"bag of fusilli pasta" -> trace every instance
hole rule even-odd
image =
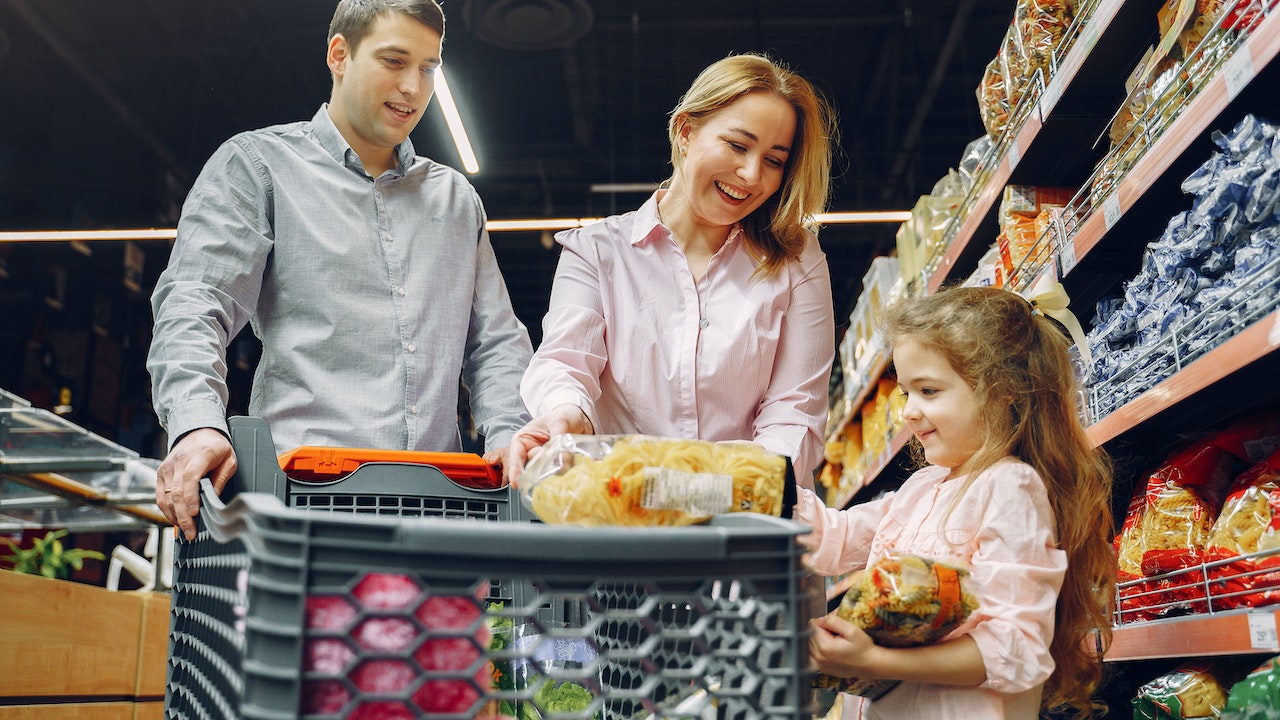
[[[750,443],[672,439],[638,435],[563,435],[553,437],[525,469],[520,479],[522,501],[545,523],[593,526],[676,526],[703,522],[715,515],[731,512],[749,512],[788,517],[795,502],[795,485],[789,459]]]
[[[836,613],[865,631],[877,645],[887,647],[908,647],[928,645],[941,640],[961,625],[977,607],[977,601],[968,588],[969,571],[931,559],[913,555],[889,555],[869,566],[845,594]],[[820,674],[814,680],[815,687],[864,696],[874,700],[895,688],[899,681],[836,677]]]

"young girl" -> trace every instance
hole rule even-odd
[[[543,326],[543,339],[522,380],[521,395],[534,419],[513,438],[506,464],[507,477],[516,478],[529,454],[556,433],[632,433],[717,441],[746,440],[792,458],[800,484],[812,488],[812,473],[821,458],[830,369],[834,354],[834,317],[827,261],[809,225],[826,204],[835,131],[829,106],[808,81],[765,56],[745,54],[723,58],[702,71],[671,113],[668,129],[673,176],[639,209],[555,236],[562,249]]]
[[[955,288],[895,305],[884,318],[899,386],[907,396],[905,418],[927,463],[891,495],[841,511],[825,508],[814,494],[801,490],[795,519],[815,529],[807,539],[809,564],[822,575],[859,571],[889,553],[920,555],[968,568],[978,606],[964,625],[935,645],[904,649],[878,647],[857,627],[833,614],[813,621],[812,656],[821,671],[834,676],[893,679],[904,681],[876,702],[857,697],[845,707],[861,718],[997,718],[1035,720],[1042,707],[1064,709],[1076,716],[1087,716],[1102,667],[1089,632],[1096,630],[1109,642],[1109,613],[1115,561],[1109,538],[1112,530],[1110,461],[1091,446],[1077,413],[1075,377],[1063,333],[1021,296],[996,288]]]

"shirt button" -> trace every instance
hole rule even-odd
[[[407,294],[406,293],[405,289],[401,287],[396,290],[397,294],[403,297]]]
[[[418,409],[419,411],[418,405],[414,405],[410,407],[410,412],[415,415],[418,414]]]
[[[414,344],[410,344],[406,347],[409,353],[413,353],[417,350],[416,349]]]
[[[700,321],[699,326],[700,328],[704,329],[708,327],[709,323],[708,319],[704,318],[703,317]]]

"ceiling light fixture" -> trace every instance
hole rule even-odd
[[[172,241],[176,238],[176,228],[148,228],[144,229],[102,230],[0,231],[0,243],[11,242],[73,242],[133,240],[137,241],[158,240]],[[552,231],[582,227],[600,221],[598,217],[577,218],[537,218],[488,220],[486,228],[489,232],[531,231]],[[815,219],[820,223],[828,225],[839,224],[904,222],[910,218],[910,211],[850,211],[818,214]]]
[[[897,222],[904,222],[910,219],[911,211],[849,211],[847,212],[837,212],[819,213],[815,218],[819,223],[826,224],[888,223]]]
[[[0,232],[0,243],[11,242],[75,242],[123,240],[172,240],[176,238],[176,228],[151,228],[145,229],[111,230],[61,230],[39,231],[16,231]]]
[[[436,69],[435,80],[435,89],[440,107],[464,168],[469,174],[475,174],[479,172],[479,164],[470,142],[453,96],[451,92],[442,67]]]
[[[515,231],[546,231],[559,230],[582,227],[599,221],[603,218],[550,218],[546,219],[525,219],[491,220],[487,222],[486,229],[490,232]]]

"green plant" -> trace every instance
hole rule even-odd
[[[81,570],[86,559],[104,560],[105,556],[101,552],[76,548],[66,549],[60,540],[69,533],[65,529],[48,532],[44,537],[35,539],[31,548],[23,549],[11,540],[3,539],[14,553],[3,559],[13,562],[15,571],[52,578],[68,578],[72,570]]]

